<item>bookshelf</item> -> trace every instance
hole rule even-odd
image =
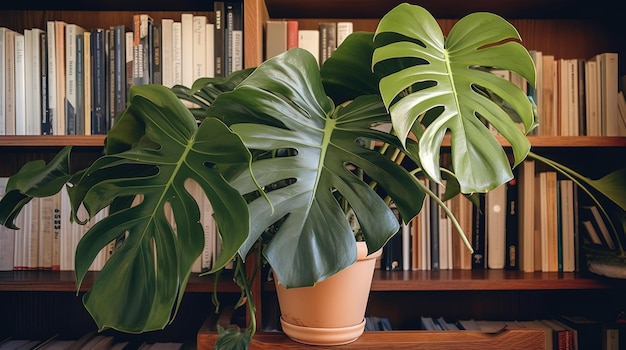
[[[564,311],[609,318],[626,309],[626,281],[606,279],[579,273],[527,273],[499,270],[471,271],[379,271],[375,273],[367,314],[386,316],[401,330],[382,334],[366,334],[349,348],[379,348],[382,344],[393,349],[408,349],[422,343],[428,349],[451,348],[454,341],[473,342],[475,348],[494,348],[503,344],[536,344],[537,333],[515,331],[495,337],[484,337],[478,334],[445,334],[413,330],[420,314],[428,313],[458,318],[513,319],[556,317]],[[520,31],[526,47],[552,53],[557,57],[590,57],[600,52],[615,51],[620,53],[619,75],[626,73],[626,42],[622,40],[624,16],[615,3],[603,0],[590,6],[585,2],[522,0],[473,4],[458,0],[453,5],[429,0],[419,3],[439,18],[444,31],[449,30],[457,18],[474,11],[490,11],[508,18]],[[28,271],[0,272],[0,309],[7,311],[0,324],[1,335],[44,338],[50,331],[61,332],[77,338],[85,331],[96,329],[76,297],[72,272]],[[45,26],[46,20],[61,19],[87,27],[107,27],[113,24],[123,24],[132,29],[132,14],[139,12],[149,13],[155,20],[180,17],[183,12],[212,16],[212,3],[189,0],[174,3],[160,0],[145,2],[140,0],[104,2],[93,5],[73,0],[42,2],[35,0],[0,4],[0,25],[19,31],[28,28]],[[245,67],[254,67],[263,60],[263,26],[267,19],[297,19],[302,29],[314,29],[321,20],[351,20],[355,30],[374,31],[380,17],[400,1],[383,2],[372,0],[346,1],[244,0],[244,25]],[[104,135],[87,136],[0,136],[0,176],[12,176],[27,160],[49,159],[64,145],[74,145],[84,161],[95,159],[102,151]],[[175,323],[164,331],[146,336],[166,340],[197,337],[198,348],[209,347],[216,334],[205,322],[211,312],[210,294],[213,288],[213,280],[193,276],[188,285],[184,303]],[[575,165],[581,154],[600,153],[618,159],[626,159],[626,137],[565,137],[535,136],[530,138],[534,151],[543,154],[556,155]],[[273,284],[258,281],[254,291],[259,312],[259,329],[272,323],[278,311]],[[253,348],[302,348],[279,334],[260,332],[253,341]],[[218,284],[218,291],[229,300],[235,300],[240,290],[225,277]],[[596,158],[586,169],[610,169],[612,164]],[[89,287],[95,274],[89,274],[78,295]]]

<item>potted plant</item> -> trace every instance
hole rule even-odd
[[[110,241],[120,241],[83,301],[100,329],[111,328],[134,333],[161,329],[169,323],[181,301],[193,262],[201,253],[204,241],[198,205],[183,185],[189,178],[197,182],[211,202],[224,248],[210,273],[217,273],[234,260],[233,273],[251,312],[255,312],[244,263],[256,263],[245,259],[252,250],[259,251],[281,284],[291,288],[312,286],[348,268],[357,260],[356,239],[346,216],[347,207],[356,214],[369,253],[380,250],[398,230],[399,224],[388,203],[393,202],[405,222],[419,213],[426,196],[434,196],[418,177],[437,182],[447,178],[446,197],[489,191],[512,178],[512,168],[532,154],[526,134],[536,125],[532,103],[518,87],[488,71],[495,68],[515,71],[533,84],[535,72],[533,62],[513,25],[491,13],[474,13],[460,20],[446,38],[432,16],[420,6],[400,4],[381,19],[376,33],[353,33],[321,67],[307,51],[296,48],[263,63],[258,67],[237,72],[225,79],[199,79],[190,89],[180,86],[170,89],[155,85],[131,87],[128,105],[106,137],[104,155],[79,171],[70,172],[71,147],[63,148],[51,163],[35,162],[26,164],[8,183],[7,193],[0,203],[0,222],[11,228],[21,208],[32,198],[54,195],[67,185],[72,207],[72,219],[84,223],[106,206],[110,214],[93,226],[80,241],[76,253],[76,280],[78,288],[94,258]],[[253,317],[246,330],[220,330],[219,348],[247,346],[256,329]],[[541,158],[585,188],[607,189],[548,159]],[[447,168],[440,163],[441,144],[445,134],[450,134],[452,162]],[[488,129],[486,123],[492,124],[510,144],[509,154]],[[166,219],[165,205],[172,207],[176,233]],[[402,153],[409,161],[397,163],[390,154]],[[76,212],[83,205],[90,217],[79,217]],[[611,197],[624,209],[623,197]],[[182,103],[183,99],[193,103],[192,108]],[[439,201],[448,216],[451,212]]]

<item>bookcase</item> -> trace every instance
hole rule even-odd
[[[451,348],[451,339],[485,349],[497,347],[502,338],[482,338],[474,333],[450,334],[416,331],[420,315],[499,320],[553,318],[565,313],[578,314],[609,320],[626,308],[626,281],[609,279],[583,273],[529,273],[502,270],[378,271],[374,275],[367,315],[388,317],[397,330],[386,334],[366,335],[352,348],[388,348],[408,349],[419,343],[430,349]],[[503,2],[473,3],[461,0],[446,2],[428,0],[419,2],[439,19],[445,33],[463,15],[477,11],[490,11],[506,17],[518,28],[527,48],[551,53],[558,57],[587,58],[601,52],[613,51],[620,53],[619,76],[626,74],[626,43],[623,39],[625,14],[612,2],[516,0]],[[76,297],[73,274],[69,272],[34,271],[0,272],[0,309],[4,311],[0,324],[0,335],[27,338],[43,338],[55,333],[76,338],[96,327],[81,304],[80,295],[88,289],[95,274],[91,273]],[[43,3],[35,0],[0,4],[0,25],[19,31],[34,27],[44,28],[47,20],[60,19],[87,27],[104,27],[122,23],[131,28],[132,14],[139,12],[147,12],[156,20],[169,17],[178,18],[184,11],[212,16],[212,3],[189,0],[172,2],[164,1],[117,0],[94,4],[70,0]],[[321,20],[348,20],[353,22],[355,31],[374,31],[380,17],[399,1],[352,0],[340,1],[244,0],[244,66],[253,68],[263,60],[264,24],[267,19],[297,19],[302,29],[315,29]],[[602,174],[626,160],[626,137],[530,137],[534,152],[556,158],[592,177]],[[49,160],[64,145],[75,145],[80,156],[78,161],[95,159],[102,151],[104,135],[88,136],[0,136],[0,176],[11,176],[27,161],[37,159]],[[148,340],[171,341],[197,339],[198,348],[209,348],[216,337],[211,316],[213,308],[211,304],[212,279],[194,276],[189,282],[183,304],[175,322],[162,331],[138,336]],[[259,348],[300,348],[282,335],[261,331],[276,322],[279,311],[273,284],[259,279],[254,286],[260,332],[253,345]],[[217,288],[225,303],[236,300],[239,289],[223,275]],[[521,348],[537,334],[508,334],[507,339]]]

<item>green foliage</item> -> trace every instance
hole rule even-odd
[[[446,197],[488,191],[512,178],[511,168],[527,157],[531,146],[524,134],[535,125],[533,106],[518,87],[488,72],[492,69],[508,69],[534,83],[534,65],[515,28],[497,15],[477,12],[460,20],[445,38],[433,17],[420,6],[400,4],[382,19],[376,33],[352,33],[320,68],[310,52],[295,48],[254,68],[236,72],[226,78],[201,78],[191,87],[175,86],[172,90],[156,85],[132,87],[128,105],[106,137],[105,155],[75,173],[70,173],[71,148],[65,148],[47,165],[39,161],[26,164],[8,183],[7,194],[0,202],[0,223],[13,228],[16,215],[31,198],[54,195],[67,184],[72,206],[72,218],[83,223],[108,206],[110,215],[93,226],[83,237],[76,250],[77,289],[98,252],[112,241],[119,243],[83,301],[100,329],[113,328],[132,333],[162,329],[172,320],[181,301],[192,265],[202,251],[204,240],[198,205],[184,185],[190,180],[198,183],[211,203],[224,248],[210,273],[218,272],[235,258],[234,280],[242,289],[242,301],[253,299],[242,263],[252,248],[258,247],[280,281],[288,287],[311,286],[352,264],[356,258],[355,235],[346,216],[347,209],[354,213],[370,252],[381,249],[400,226],[388,205],[393,200],[405,222],[418,214],[429,191],[418,178],[426,176],[433,181],[447,180]],[[252,320],[247,330],[221,329],[217,348],[246,349],[257,327]],[[452,164],[446,168],[440,162],[441,139],[450,132]],[[490,123],[511,143],[513,162],[484,123]],[[626,190],[623,185],[605,187],[610,181],[588,181],[600,191]],[[167,208],[172,208],[176,231],[166,219]],[[77,217],[78,209],[84,206],[89,217]],[[611,195],[624,209],[623,195]]]

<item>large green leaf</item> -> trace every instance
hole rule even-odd
[[[79,287],[94,258],[103,247],[120,237],[124,238],[95,280],[94,285],[84,297],[84,303],[100,329],[114,328],[127,332],[140,332],[161,329],[169,323],[179,305],[193,264],[204,247],[204,235],[198,205],[183,184],[190,179],[198,183],[211,202],[220,232],[229,236],[223,243],[223,250],[213,270],[221,268],[235,255],[240,245],[247,238],[249,223],[246,203],[236,190],[232,189],[215,168],[215,164],[226,163],[240,164],[245,169],[249,166],[250,155],[239,138],[220,121],[214,118],[205,119],[198,127],[195,118],[169,89],[156,85],[131,87],[128,107],[109,134],[107,141],[107,154],[96,161],[69,190],[72,203],[75,208],[82,202],[91,217],[113,203],[131,202],[125,199],[139,196],[138,205],[119,205],[106,217],[94,225],[81,239],[76,252],[76,279]],[[167,222],[166,203],[172,208],[176,230]]]
[[[418,181],[404,169],[379,152],[368,147],[370,140],[380,140],[400,148],[402,147],[396,137],[385,132],[372,129],[372,125],[389,122],[389,117],[379,96],[373,95],[359,97],[349,104],[336,107],[326,95],[322,85],[318,67],[313,56],[305,50],[293,49],[262,64],[233,91],[220,95],[209,109],[209,115],[224,116],[236,114],[239,119],[231,127],[244,141],[250,149],[267,151],[292,150],[294,155],[253,161],[253,172],[260,185],[266,187],[287,180],[294,180],[286,185],[268,192],[271,206],[262,198],[250,202],[251,234],[239,252],[242,257],[266,229],[280,219],[286,217],[263,252],[280,281],[288,287],[311,285],[330,276],[353,263],[356,258],[355,238],[344,213],[336,198],[336,191],[352,206],[363,230],[370,252],[381,248],[398,229],[398,222],[385,201],[349,168],[353,166],[378,183],[395,202],[404,218],[411,218],[419,212],[425,196]],[[256,189],[250,182],[249,174],[244,173],[230,183],[246,195]],[[276,120],[272,125],[264,122],[269,119]]]
[[[413,57],[413,64],[381,79],[380,90],[384,103],[390,110],[394,128],[403,142],[413,133],[419,140],[419,159],[426,173],[435,180],[440,181],[439,159],[441,143],[445,134],[450,130],[452,146],[452,165],[463,192],[468,193],[492,189],[512,178],[511,166],[505,152],[483,122],[483,119],[495,127],[511,144],[516,165],[528,155],[530,143],[508,113],[488,96],[494,94],[501,98],[519,116],[526,132],[532,127],[534,120],[532,105],[522,91],[513,84],[489,72],[490,69],[504,69],[516,72],[533,84],[535,79],[534,64],[527,50],[518,42],[519,34],[512,25],[497,15],[486,13],[474,13],[459,20],[446,39],[434,18],[423,8],[415,5],[401,4],[385,15],[380,22],[375,35],[375,41],[384,36],[384,43],[374,51],[372,62],[375,71],[378,64],[393,60],[406,60]]]

